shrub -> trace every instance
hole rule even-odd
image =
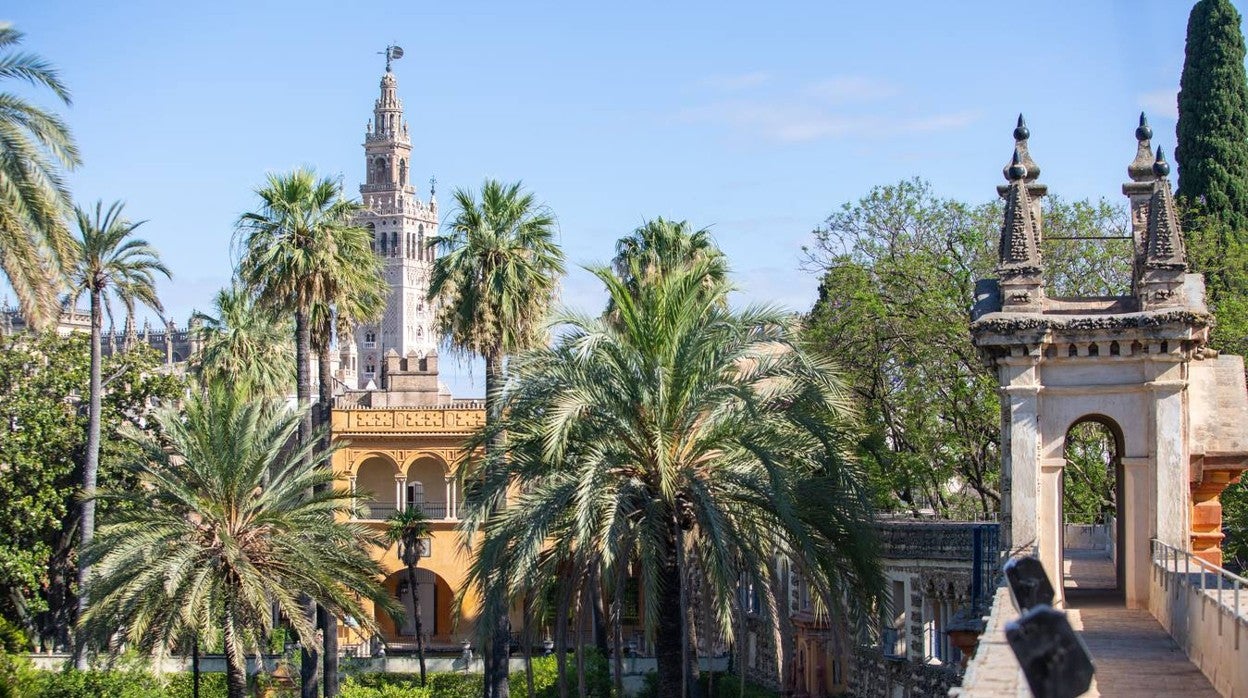
[[[193,673],[187,672],[168,675],[166,679],[165,698],[193,698]],[[223,698],[227,697],[226,674],[217,672],[202,672],[200,684],[200,698]]]
[[[376,685],[364,685],[355,678],[348,678],[341,684],[339,698],[432,698],[433,694],[430,688],[422,688],[418,687],[418,681],[398,681],[391,683],[380,683]]]
[[[156,677],[145,671],[127,668],[115,670],[93,670],[83,672],[71,669],[60,672],[35,672],[31,680],[24,686],[19,688],[19,695],[29,698],[159,698],[165,694],[164,688]]]
[[[534,677],[534,696],[528,696],[526,678],[523,670],[513,673],[509,676],[511,695],[516,698],[559,698],[556,656],[534,657],[532,661]],[[608,662],[596,648],[586,648],[586,694],[592,698],[608,698],[611,694],[611,676]],[[572,691],[576,690],[576,676],[575,657],[569,654],[567,668],[569,685]]]
[[[428,687],[433,698],[476,698],[482,694],[484,686],[482,674],[439,673],[428,675]]]

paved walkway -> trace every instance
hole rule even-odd
[[[1063,583],[1066,588],[1074,587],[1081,589],[1113,589],[1117,586],[1116,571],[1113,561],[1106,551],[1096,550],[1066,549],[1063,553]]]
[[[1067,609],[1073,627],[1079,631],[1091,654],[1096,668],[1094,691],[1088,694],[1114,698],[1120,697],[1141,698],[1148,696],[1182,696],[1194,698],[1218,698],[1218,694],[1206,678],[1147,611],[1126,609],[1119,594],[1100,590],[1066,589]]]

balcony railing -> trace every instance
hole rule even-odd
[[[1213,600],[1235,618],[1241,618],[1241,590],[1248,586],[1248,580],[1225,569],[1204,560],[1188,552],[1176,548],[1156,539],[1151,539],[1151,555],[1154,567],[1171,574],[1178,583],[1199,591]],[[1248,606],[1248,598],[1243,602]]]
[[[407,506],[409,510],[418,508],[430,519],[445,519],[447,515],[447,506],[445,502],[426,502],[419,505],[412,503]],[[360,518],[364,520],[385,520],[398,511],[397,506],[380,504],[369,504],[368,512]]]

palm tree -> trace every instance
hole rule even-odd
[[[330,306],[344,294],[338,283],[341,269],[335,243],[339,231],[349,227],[352,216],[359,211],[359,204],[343,199],[340,181],[319,177],[310,169],[300,168],[285,174],[270,174],[265,185],[255,191],[262,204],[257,211],[244,213],[237,223],[243,255],[239,265],[239,278],[256,293],[260,305],[276,312],[293,314],[295,335],[296,397],[304,419],[298,435],[300,444],[308,443],[312,435],[310,353],[312,347],[313,313],[318,306]],[[319,652],[305,636],[301,668],[303,697],[314,698],[318,695],[317,667]],[[316,608],[308,607],[309,616],[316,616]]]
[[[423,539],[431,535],[427,517],[419,508],[409,508],[402,511],[397,511],[388,518],[386,535],[390,542],[398,546],[398,553],[407,570],[407,581],[412,602],[411,611],[415,629],[422,687],[426,684],[425,652],[422,615],[416,573],[416,569],[423,550]]]
[[[332,472],[308,464],[325,456],[315,440],[289,448],[303,418],[276,400],[247,399],[219,384],[204,393],[190,396],[183,413],[171,408],[158,410],[153,418],[159,435],[131,434],[145,452],[132,466],[145,487],[101,494],[119,503],[86,555],[99,571],[91,587],[92,602],[80,623],[85,634],[123,642],[144,652],[166,652],[193,636],[224,643],[229,698],[242,698],[246,693],[245,655],[257,652],[273,629],[273,604],[303,638],[312,637],[315,629],[302,610],[300,597],[305,595],[332,612],[360,618],[370,631],[376,628],[359,603],[363,597],[394,613],[398,608],[376,581],[382,570],[369,554],[369,545],[384,545],[384,540],[367,527],[348,521],[358,507],[351,492],[323,487],[333,480]]]
[[[693,231],[688,221],[672,221],[659,217],[645,223],[628,236],[617,241],[616,254],[611,267],[635,295],[641,283],[700,260],[708,260],[706,286],[710,289],[724,282],[728,275],[727,260],[711,238],[709,230],[705,228]],[[634,261],[640,272],[639,276],[633,274]]]
[[[506,184],[487,179],[482,186],[480,203],[472,193],[458,189],[454,195],[456,210],[444,234],[429,241],[442,252],[434,264],[428,298],[438,304],[440,329],[456,348],[485,359],[486,425],[499,420],[497,395],[500,390],[504,357],[540,344],[544,340],[546,318],[564,268],[562,252],[554,241],[555,218],[546,207],[538,204],[532,193],[522,192],[520,183]],[[494,613],[497,624],[492,641],[486,644],[486,697],[505,698],[509,695],[506,655],[509,638],[509,623],[505,610]],[[486,593],[484,604],[502,602],[495,595]],[[497,440],[486,442],[487,450],[496,450]]]
[[[106,211],[98,201],[93,214],[79,207],[75,207],[75,217],[80,237],[71,241],[72,266],[69,273],[70,293],[69,306],[74,308],[82,294],[90,296],[91,346],[87,442],[83,468],[83,489],[79,521],[81,550],[90,546],[95,528],[95,492],[98,478],[101,432],[101,404],[104,387],[101,374],[102,356],[101,339],[104,315],[113,316],[112,303],[114,299],[122,304],[128,315],[133,315],[136,303],[140,303],[160,312],[164,312],[156,291],[156,276],[160,274],[170,279],[170,274],[149,242],[132,236],[142,222],[131,222],[123,216],[123,203],[115,201]],[[90,566],[80,558],[78,569],[79,613],[84,612],[87,602],[86,590]],[[76,665],[86,669],[86,649],[81,642],[75,645]]]
[[[215,316],[197,313],[196,317],[202,324],[197,331],[201,347],[193,359],[196,372],[205,385],[232,383],[242,395],[257,397],[278,397],[288,393],[294,374],[294,356],[289,321],[278,317],[268,309],[257,307],[254,295],[236,281],[228,288],[221,289],[214,300]]]
[[[24,317],[35,327],[46,327],[56,320],[60,273],[67,271],[72,261],[72,237],[64,221],[66,213],[70,211],[70,196],[58,168],[75,168],[80,162],[79,153],[66,124],[56,115],[38,107],[9,91],[0,91],[0,182],[4,183],[0,188],[0,266],[14,291]],[[0,80],[17,80],[48,89],[67,106],[70,102],[69,93],[56,71],[48,62],[33,54],[14,51],[25,35],[7,23],[0,23]]]
[[[864,480],[850,459],[856,424],[846,391],[830,361],[803,344],[795,316],[767,307],[733,311],[726,306],[727,283],[706,284],[715,260],[702,259],[651,275],[635,257],[621,276],[604,267],[593,270],[606,287],[615,317],[592,317],[570,314],[557,320],[565,327],[554,347],[535,350],[513,360],[500,406],[503,417],[482,438],[505,436],[507,460],[494,453],[468,465],[467,475],[483,483],[464,503],[464,535],[485,534],[473,554],[469,581],[501,584],[512,598],[562,567],[565,579],[587,579],[596,565],[602,579],[619,580],[631,563],[639,572],[646,630],[655,639],[660,696],[688,695],[685,581],[692,571],[699,576],[715,629],[730,639],[739,583],[767,590],[780,574],[773,562],[779,554],[790,559],[828,610],[847,614],[871,608],[882,586]],[[774,594],[765,600],[764,612],[776,617],[779,606]],[[520,491],[503,509],[493,507],[509,489]]]
[[[311,345],[317,356],[319,393],[316,426],[323,430],[324,446],[329,447],[334,380],[331,369],[331,346],[335,335],[339,342],[349,341],[356,326],[379,319],[384,312],[389,287],[383,276],[380,258],[371,250],[372,234],[362,227],[340,225],[330,227],[327,232],[333,252],[324,270],[337,294],[329,303],[319,303],[314,306],[310,318],[311,330],[310,335]],[[338,665],[337,618],[323,609],[318,609],[319,624],[323,632],[324,652],[323,661],[324,693],[327,698],[338,695]],[[326,460],[324,467],[331,467]]]

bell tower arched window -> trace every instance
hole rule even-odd
[[[407,182],[407,177],[408,171],[407,164],[405,159],[400,159],[399,174],[399,182],[401,186],[406,186]]]
[[[399,244],[397,231],[391,231],[391,257],[397,257],[399,250]]]

